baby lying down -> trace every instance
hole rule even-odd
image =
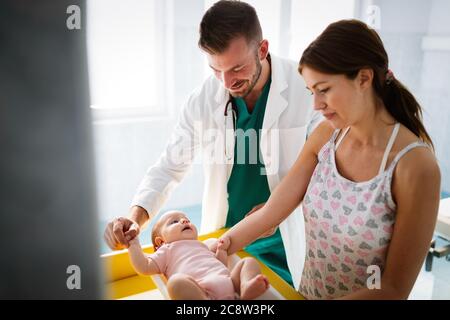
[[[156,252],[146,257],[143,253],[137,237],[130,241],[129,251],[131,262],[136,272],[143,275],[164,274],[168,280],[167,289],[171,298],[175,300],[202,300],[206,299],[221,300],[235,299],[237,294],[243,300],[253,299],[263,294],[269,287],[268,279],[262,274],[258,262],[253,258],[245,258],[240,260],[231,271],[227,268],[227,250],[230,243],[229,238],[221,239],[217,245],[217,249],[215,254],[202,242],[197,239],[198,235],[196,227],[192,224],[183,212],[175,211],[170,211],[161,216],[152,229],[152,241]]]

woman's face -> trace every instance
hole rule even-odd
[[[320,111],[327,120],[331,123],[334,128],[339,129],[347,127],[353,124],[363,117],[365,111],[363,107],[364,103],[364,91],[360,84],[359,74],[355,79],[351,80],[344,75],[336,75],[324,74],[306,66],[302,68],[302,75],[309,90],[314,97],[314,109]]]

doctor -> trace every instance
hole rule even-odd
[[[265,202],[292,165],[304,144],[308,132],[318,122],[313,120],[313,109],[303,82],[297,71],[297,63],[279,58],[269,54],[269,42],[263,39],[261,27],[255,9],[246,3],[238,1],[220,0],[205,13],[201,22],[199,46],[205,53],[214,75],[205,81],[203,85],[191,94],[184,107],[175,130],[165,150],[155,165],[149,168],[141,183],[133,200],[129,216],[116,218],[108,224],[103,238],[112,249],[124,249],[144,225],[157,214],[175,186],[181,181],[192,164],[195,154],[201,155],[205,181],[202,208],[201,232],[205,233],[232,226],[251,213],[253,208]],[[301,212],[295,212],[276,229],[245,248],[280,275],[284,280],[298,288],[304,259],[304,235],[298,230],[305,230]]]

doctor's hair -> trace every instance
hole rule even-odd
[[[393,117],[434,149],[432,141],[423,124],[422,109],[418,102],[408,89],[398,80],[390,74],[388,56],[381,39],[377,32],[359,20],[342,20],[331,24],[305,49],[299,63],[299,69],[300,75],[305,66],[325,74],[344,75],[349,79],[355,79],[361,69],[369,68],[373,70],[374,75],[372,85],[377,96],[382,100],[388,111]]]
[[[202,19],[200,26],[200,38],[198,44],[201,49],[211,54],[219,54],[224,52],[228,47],[231,41],[240,37],[244,37],[249,45],[253,43],[259,44],[263,39],[261,26],[255,9],[250,5],[244,2],[233,0],[220,0],[207,10]]]

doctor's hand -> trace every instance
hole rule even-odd
[[[109,222],[105,230],[104,235],[104,239],[109,247],[113,250],[118,250],[128,248],[130,245],[130,240],[136,238],[140,231],[140,228],[137,222],[125,217],[119,217]]]
[[[270,229],[259,237],[258,239],[269,237],[273,235],[278,227],[279,226],[277,226]],[[252,214],[261,208],[266,204],[264,203],[262,203],[252,208],[252,210],[248,212],[245,216],[246,217]]]

